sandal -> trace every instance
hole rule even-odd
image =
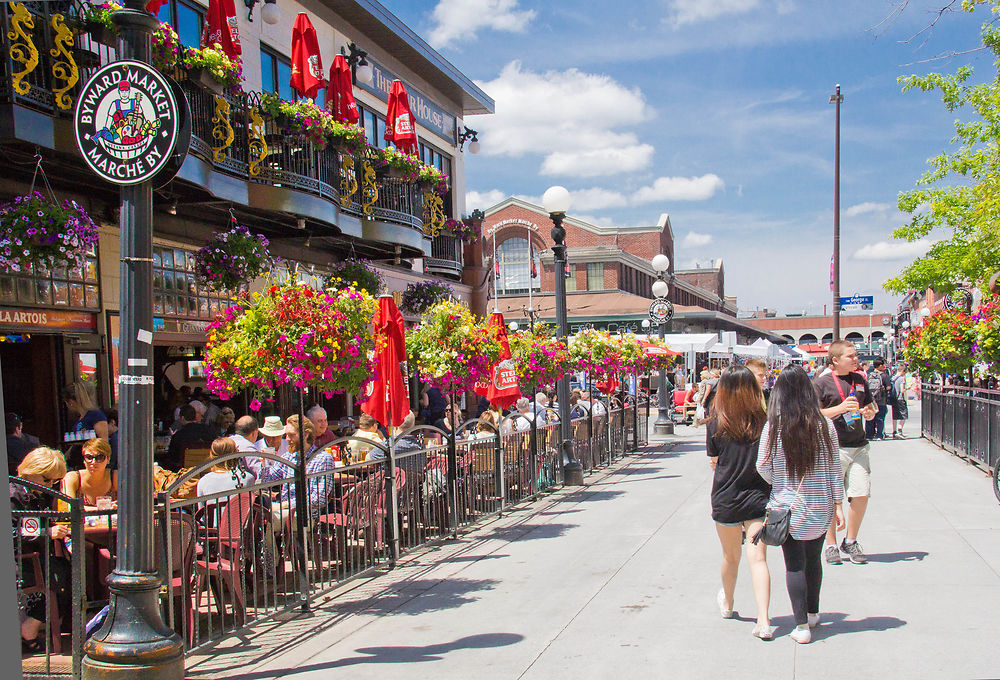
[[[21,640],[22,646],[22,654],[28,654],[30,655],[44,653],[45,651],[45,646],[42,640],[38,637],[31,640],[25,640],[22,636]]]
[[[724,619],[730,619],[734,618],[734,610],[730,608],[725,608],[725,596],[724,589],[719,589],[717,597],[717,601],[721,616]]]
[[[759,624],[754,626],[752,633],[753,636],[764,641],[769,641],[773,639],[774,627],[769,625],[765,626],[760,626]]]

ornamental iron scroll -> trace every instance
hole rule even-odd
[[[444,205],[442,197],[434,191],[429,191],[424,193],[424,209],[423,213],[424,221],[424,233],[436,238],[440,233],[444,225],[446,218],[444,211]]]
[[[25,95],[31,90],[31,84],[23,81],[37,66],[39,62],[39,53],[32,40],[31,33],[34,28],[34,19],[23,3],[14,3],[10,5],[12,12],[10,19],[10,29],[7,34],[8,39],[12,41],[9,48],[10,58],[14,61],[25,65],[24,70],[12,73],[12,84],[15,91],[21,95]]]
[[[249,174],[254,177],[260,175],[260,165],[269,154],[269,150],[264,136],[265,124],[258,106],[252,106],[248,108],[249,126]]]
[[[73,105],[73,98],[66,93],[79,82],[79,71],[71,50],[75,43],[74,34],[64,22],[65,20],[63,14],[53,14],[51,21],[51,25],[55,34],[53,38],[54,46],[48,51],[53,58],[51,69],[54,82],[65,81],[65,86],[52,88],[55,103],[61,110],[70,110]]]
[[[375,212],[373,206],[380,196],[376,182],[376,173],[371,161],[366,158],[363,162],[363,172],[362,195],[363,200],[362,207],[364,214],[370,216]]]
[[[356,175],[354,158],[348,154],[341,154],[341,170],[340,183],[341,205],[346,208],[350,206],[354,195],[358,189],[358,184]]]
[[[213,139],[220,142],[220,146],[213,146],[213,157],[216,163],[222,163],[226,156],[225,151],[233,144],[235,133],[230,121],[231,115],[231,106],[224,96],[215,95],[215,115],[210,119],[214,125],[212,131]]]

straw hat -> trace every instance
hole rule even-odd
[[[259,428],[260,433],[266,436],[284,436],[284,426],[280,417],[278,416],[267,416],[264,421],[264,424]]]

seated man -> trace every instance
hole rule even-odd
[[[347,447],[349,460],[348,464],[358,463],[367,460],[374,460],[384,458],[384,452],[378,447],[356,439],[348,442]],[[385,444],[385,440],[378,430],[378,422],[370,415],[363,413],[359,416],[358,429],[353,436],[367,441]]]
[[[191,403],[182,407],[180,413],[181,428],[171,437],[166,457],[161,462],[161,467],[168,470],[177,471],[183,466],[185,449],[194,448],[209,448],[216,437],[214,432],[208,427],[202,424],[196,409]]]
[[[6,429],[8,462],[9,474],[15,477],[17,468],[20,463],[29,452],[40,446],[38,438],[24,433],[22,420],[16,413],[6,413]]]

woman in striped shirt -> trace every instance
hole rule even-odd
[[[786,568],[786,583],[797,627],[790,635],[798,644],[811,642],[811,629],[819,624],[819,597],[822,578],[821,554],[825,534],[835,515],[839,529],[845,524],[841,506],[844,493],[843,475],[839,460],[837,435],[832,422],[821,414],[816,394],[806,372],[798,367],[790,367],[779,375],[770,399],[768,422],[761,434],[757,465],[758,473],[772,485],[768,507],[791,507],[789,536],[782,547]]]

